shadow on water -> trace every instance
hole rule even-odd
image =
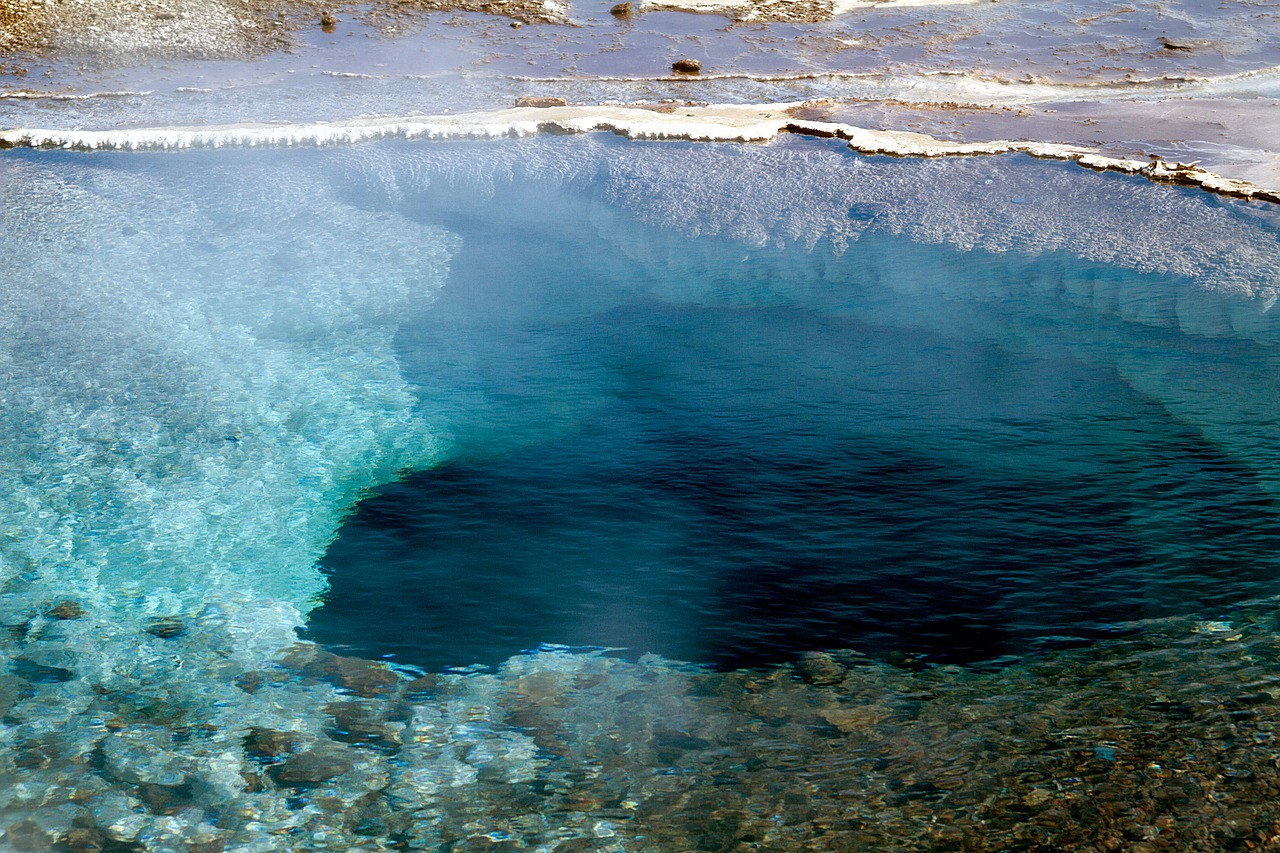
[[[614,647],[729,668],[777,663],[807,649],[853,647],[877,656],[971,663],[1112,634],[1123,621],[1196,611],[1274,591],[1277,510],[1250,471],[1116,372],[1114,350],[1161,352],[1179,332],[1127,329],[1043,292],[922,307],[881,284],[886,268],[930,282],[1028,273],[1025,258],[1006,263],[896,238],[866,236],[833,264],[826,250],[759,250],[728,241],[689,241],[690,257],[620,249],[584,195],[504,188],[484,203],[435,187],[406,202],[412,214],[461,234],[464,243],[441,299],[400,333],[401,360],[454,450],[448,463],[393,484],[361,504],[325,557],[332,592],[308,626],[319,641],[434,669],[474,662],[493,664],[541,643]],[[1249,355],[1241,342],[1189,342],[1196,357],[1228,361]],[[1061,276],[1096,274],[1079,260],[1052,256],[1032,263]]]

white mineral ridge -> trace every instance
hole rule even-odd
[[[720,105],[656,109],[615,105],[514,108],[462,114],[393,116],[295,124],[251,124],[214,127],[170,127],[99,131],[85,130],[17,129],[0,132],[0,143],[11,147],[58,148],[73,150],[166,150],[200,148],[349,145],[383,139],[469,140],[526,137],[548,132],[567,133],[612,132],[631,139],[752,143],[771,141],[786,132],[844,139],[852,149],[869,154],[930,157],[987,155],[1019,152],[1042,158],[1074,161],[1093,169],[1145,174],[1154,179],[1200,186],[1210,191],[1247,198],[1280,199],[1280,189],[1227,178],[1190,164],[1117,158],[1087,147],[1049,142],[1010,140],[956,142],[908,131],[868,129],[847,124],[794,119],[789,112],[802,102],[760,105]]]

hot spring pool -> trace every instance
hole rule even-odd
[[[738,850],[952,843],[937,822],[999,841],[1046,808],[1039,844],[1106,822],[1071,803],[1132,809],[1132,784],[1160,787],[1172,760],[1201,779],[1271,760],[1269,671],[1280,655],[1267,601],[1277,595],[1279,224],[1269,208],[1023,158],[927,160],[865,159],[812,139],[758,146],[632,142],[592,136],[469,143],[390,143],[345,149],[94,154],[8,151],[0,162],[0,400],[0,622],[1,773],[16,781],[0,799],[10,845],[113,843],[124,849]],[[1199,808],[1144,788],[1151,814]],[[1204,734],[1236,711],[1230,738]]]
[[[1189,282],[1083,260],[1066,251],[990,254],[913,241],[875,228],[881,208],[854,203],[847,216],[868,230],[837,254],[830,245],[756,245],[717,234],[679,238],[716,220],[716,211],[692,210],[685,224],[598,223],[602,177],[578,191],[500,184],[483,203],[455,188],[432,188],[399,201],[398,211],[462,237],[437,300],[398,330],[397,357],[428,411],[435,409],[447,449],[440,464],[382,488],[347,522],[323,563],[332,583],[324,606],[310,617],[313,639],[433,669],[479,661],[491,665],[544,643],[601,647],[728,667],[772,665],[811,649],[856,647],[868,652],[968,663],[1107,632],[1114,623],[1182,613],[1212,614],[1216,605],[1275,593],[1280,543],[1275,505],[1258,471],[1184,416],[1205,402],[1204,372],[1271,370],[1274,354],[1266,338],[1188,334],[1176,323],[1174,302]],[[1233,413],[1233,443],[1267,446],[1274,421]],[[1002,205],[1012,227],[1053,203],[1030,187]],[[1171,370],[1190,375],[1158,390],[1148,377]],[[1121,316],[1128,301],[1153,314],[1145,324]]]

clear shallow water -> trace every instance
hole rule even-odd
[[[1107,841],[1112,826],[1171,826],[1182,849],[1227,849],[1274,819],[1275,796],[1251,781],[1275,769],[1275,608],[1219,604],[1273,592],[1262,530],[1279,489],[1273,307],[1280,262],[1274,223],[1258,207],[1022,159],[903,161],[856,158],[829,145],[646,145],[592,138],[142,156],[6,152],[0,168],[0,598],[0,817],[5,845],[227,850],[482,849],[500,843],[545,850],[800,849],[1005,849],[1019,839]],[[582,487],[616,477],[625,533],[642,544],[669,530],[681,561],[756,548],[777,566],[805,547],[825,597],[847,601],[846,555],[866,560],[878,603],[891,602],[918,630],[841,632],[875,654],[912,649],[964,659],[1033,646],[1040,631],[988,626],[1070,600],[1072,619],[1209,609],[1221,622],[1178,617],[1137,625],[1131,637],[984,668],[885,665],[851,651],[772,669],[726,671],[560,650],[513,656],[495,670],[423,676],[295,641],[326,588],[318,563],[360,503],[398,476],[459,482],[449,500],[501,505],[484,533],[552,526],[579,561],[617,511],[603,502],[585,532],[570,529]],[[927,565],[914,590],[891,573],[903,544],[880,530],[907,521],[923,490],[947,511],[939,538],[1009,552],[1037,566],[1047,540],[1077,561],[1034,589],[963,598],[1005,569],[955,557]],[[700,577],[683,636],[694,659],[717,660],[717,626],[755,624],[771,604],[722,560]],[[848,518],[850,505],[878,523],[858,550],[835,524],[792,537],[790,519]],[[641,640],[691,597],[643,585]],[[926,582],[957,602],[930,620],[901,605]],[[768,635],[746,649],[758,661],[805,646]],[[1071,530],[1097,528],[1107,566],[1080,582],[1095,547]],[[786,612],[806,628],[828,615],[795,597]],[[992,528],[977,504],[1007,507],[1010,524]],[[861,629],[882,615],[861,598],[851,605]],[[456,662],[482,657],[459,630]],[[1053,493],[1080,495],[1064,524]],[[1016,523],[1036,534],[1000,539]]]
[[[380,490],[349,519],[323,562],[332,583],[326,606],[311,615],[311,637],[368,656],[386,655],[430,669],[475,662],[494,664],[539,643],[611,647],[728,667],[774,664],[809,649],[851,647],[880,656],[916,655],[934,662],[983,660],[1109,634],[1116,623],[1180,613],[1212,614],[1216,605],[1273,593],[1277,579],[1277,507],[1254,471],[1170,410],[1202,405],[1199,388],[1177,388],[1175,399],[1158,399],[1133,386],[1116,364],[1137,355],[1139,371],[1194,361],[1198,370],[1272,363],[1271,348],[1254,342],[1209,340],[1119,323],[1024,282],[1038,277],[1078,283],[1110,278],[1119,290],[1177,289],[1177,281],[1110,270],[1066,256],[1002,261],[900,239],[865,236],[836,259],[828,246],[761,251],[731,239],[669,240],[637,225],[660,249],[619,254],[606,235],[583,232],[591,195],[546,203],[504,186],[480,208],[435,193],[406,203],[409,214],[459,233],[463,242],[437,303],[400,330],[396,349],[428,404],[450,399],[448,462]],[[1264,443],[1273,423],[1242,417],[1236,432]],[[913,305],[903,289],[930,292],[950,290],[942,305]],[[964,292],[1004,290],[975,306]],[[887,288],[880,272],[889,267],[900,280]]]

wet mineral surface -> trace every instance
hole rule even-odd
[[[246,0],[213,4],[173,0],[148,6],[99,0],[8,0],[0,6],[0,44],[8,48],[0,88],[4,127],[93,129],[310,121],[499,109],[525,99],[589,108],[612,104],[769,104],[811,102],[820,114],[875,130],[920,132],[945,141],[1070,143],[1110,156],[1188,163],[1274,191],[1280,186],[1275,144],[1280,85],[1277,57],[1278,12],[1263,2],[1208,8],[1202,4],[1002,3],[637,3],[627,15],[611,15],[609,3],[473,2],[451,0],[354,5]],[[698,74],[673,72],[676,63],[698,63]]]

